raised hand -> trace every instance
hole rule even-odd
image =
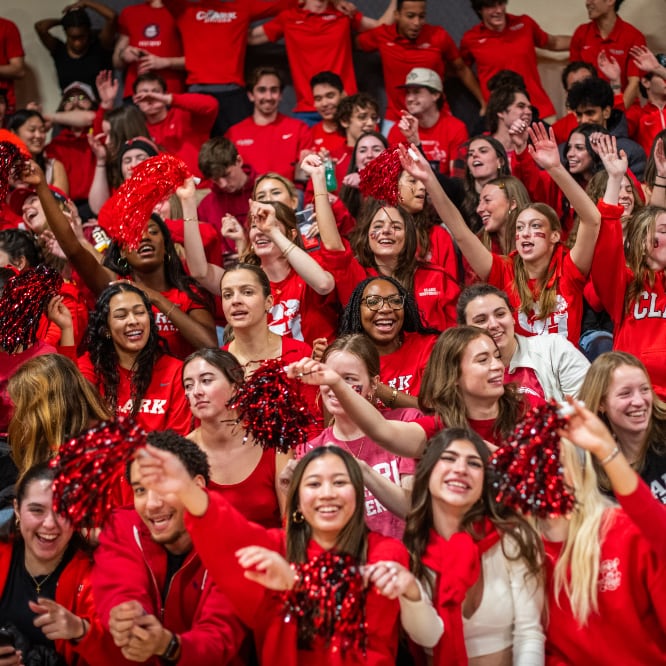
[[[646,46],[634,46],[629,49],[629,53],[632,58],[635,65],[644,72],[657,72],[661,67],[661,65],[654,53]]]
[[[620,84],[622,74],[620,65],[614,56],[610,55],[603,49],[598,56],[597,63],[599,71],[612,83]]]
[[[411,144],[412,143],[416,144],[420,143],[420,139],[418,131],[418,122],[417,118],[405,110],[400,111],[401,117],[398,123],[398,127],[407,141]]]
[[[278,553],[259,546],[249,546],[239,549],[236,553],[239,565],[245,569],[244,576],[250,580],[258,583],[271,590],[282,591],[291,589],[295,582],[295,573],[287,560]]]
[[[535,123],[527,129],[527,132],[532,144],[528,146],[528,151],[536,163],[542,168],[548,170],[562,165],[558,148],[554,133],[552,127],[547,131],[545,127],[542,123]]]
[[[626,172],[628,168],[628,159],[626,153],[622,150],[618,153],[616,137],[600,132],[595,141],[592,145],[599,156],[609,177],[614,177],[621,178]]]
[[[398,146],[400,162],[403,169],[415,178],[425,183],[429,178],[434,176],[431,166],[415,145],[411,144],[408,148],[403,145]]]

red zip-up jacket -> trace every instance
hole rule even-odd
[[[132,507],[114,510],[100,535],[100,544],[94,555],[95,563],[92,574],[93,590],[101,621],[107,629],[111,609],[123,602],[138,601],[147,613],[152,614],[169,630],[181,637],[181,654],[178,666],[220,666],[231,664],[239,666],[244,662],[237,656],[247,632],[233,611],[229,602],[212,580],[194,548],[179,569],[173,576],[163,604],[161,594],[167,574],[167,551],[163,546],[155,542],[140,517]],[[157,666],[162,662],[156,657],[146,663]]]

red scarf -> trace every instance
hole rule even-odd
[[[448,541],[431,529],[428,544],[422,560],[425,565],[437,574],[433,603],[444,623],[445,631],[434,651],[434,665],[439,666],[464,666],[468,664],[463,631],[462,604],[468,591],[478,579],[481,569],[481,555],[500,540],[500,535],[487,518],[483,523],[476,526],[486,536],[477,542],[467,532],[457,532]]]

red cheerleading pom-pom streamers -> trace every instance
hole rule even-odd
[[[398,183],[400,175],[403,169],[400,160],[398,147],[393,147],[385,150],[368,164],[360,173],[360,181],[359,188],[362,195],[366,197],[370,196],[376,199],[385,201],[392,206],[396,206],[401,202]]]
[[[490,468],[495,471],[496,477],[493,482],[497,502],[528,515],[543,519],[568,514],[573,508],[575,499],[564,482],[560,457],[560,437],[557,431],[566,424],[566,417],[561,414],[559,405],[552,401],[530,410],[517,426],[505,444],[492,455],[489,462]]]
[[[302,384],[296,380],[288,377],[280,359],[266,359],[261,365],[238,389],[227,404],[229,408],[237,411],[237,420],[263,449],[273,449],[285,453],[292,449],[305,444],[307,440],[307,430],[315,421],[302,394]]]
[[[116,420],[104,422],[63,444],[51,464],[55,471],[55,479],[53,483],[53,506],[56,513],[67,516],[76,529],[101,527],[115,504],[114,497],[118,496],[120,483],[128,462],[133,459],[137,450],[146,445],[146,433],[129,418],[120,416]]]
[[[9,192],[10,184],[10,180],[20,180],[25,164],[30,158],[30,154],[24,144],[14,135],[6,130],[0,130],[2,134],[0,137],[0,201],[5,202]]]
[[[9,353],[15,353],[25,349],[34,344],[40,319],[50,299],[58,294],[63,282],[61,275],[56,271],[40,263],[35,269],[27,269],[10,278],[6,283],[0,301],[0,347]]]
[[[160,154],[146,160],[135,167],[130,178],[126,180],[114,194],[103,206],[98,217],[99,224],[111,237],[129,250],[133,250],[139,247],[148,220],[155,207],[173,193],[191,175],[187,166],[179,157],[169,154]]]
[[[295,586],[282,594],[284,601],[283,613],[285,622],[296,621],[298,628],[298,647],[305,650],[312,649],[314,642],[321,639],[328,647],[333,641],[343,654],[350,649],[361,649],[365,655],[367,633],[365,606],[367,593],[360,568],[351,555],[327,551],[308,562],[294,565],[297,576]]]

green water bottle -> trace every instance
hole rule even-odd
[[[336,191],[338,187],[335,170],[335,166],[329,156],[324,161],[325,177],[326,187],[328,192],[332,192]]]

